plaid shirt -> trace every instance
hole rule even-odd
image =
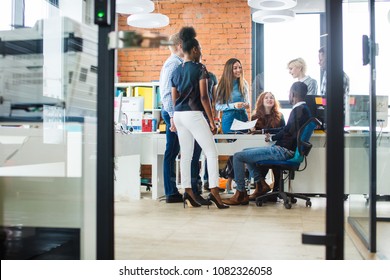
[[[343,83],[344,91],[344,95],[348,95],[349,93],[349,88],[350,82],[349,84],[349,79],[348,75],[344,72]],[[321,83],[320,94],[322,95],[326,95],[326,90],[327,78],[326,80],[327,75],[326,70],[323,74],[322,82]]]
[[[174,54],[171,54],[171,55],[165,62],[160,73],[160,78],[159,82],[161,99],[163,108],[166,112],[167,111],[171,118],[173,115],[174,110],[171,92],[172,90],[172,85],[171,80],[172,74],[177,67],[179,65],[184,61],[178,56]]]

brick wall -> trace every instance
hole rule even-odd
[[[169,36],[174,33],[179,31],[182,26],[193,26],[197,32],[197,38],[202,46],[203,56],[204,62],[209,70],[215,74],[219,80],[222,73],[225,62],[230,58],[234,57],[239,59],[242,63],[246,80],[250,83],[251,79],[251,19],[250,8],[247,4],[247,0],[162,0],[155,2],[156,6],[155,12],[159,12],[167,15],[170,19],[170,24],[166,27],[162,29],[147,29],[147,31],[156,31]],[[166,48],[158,49],[136,49],[122,50],[118,51],[118,73],[120,73],[120,82],[148,82],[159,79],[160,70],[164,62],[171,52]],[[128,26],[126,21],[128,15],[118,15],[118,30],[135,30],[143,32],[146,29],[139,29]]]

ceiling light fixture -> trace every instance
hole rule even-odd
[[[148,13],[153,12],[155,8],[155,5],[153,1],[147,0],[116,0],[116,12],[122,14],[131,14]]]
[[[291,10],[272,11],[268,10],[261,10],[254,12],[252,15],[252,21],[263,24],[270,23],[276,23],[285,22],[291,20],[295,18],[295,12]]]
[[[166,26],[169,25],[169,18],[165,15],[158,13],[146,13],[144,14],[136,14],[130,15],[127,19],[127,24],[134,27],[143,28],[161,28]]]
[[[255,9],[270,10],[281,10],[290,9],[296,6],[297,4],[297,0],[248,0],[248,5],[253,8]]]

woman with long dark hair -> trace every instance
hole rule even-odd
[[[231,126],[235,118],[236,119],[244,122],[248,121],[248,115],[246,110],[249,109],[248,96],[249,89],[247,81],[245,80],[241,62],[235,58],[230,58],[225,64],[224,69],[216,90],[216,110],[222,112],[221,125],[222,123],[222,132],[226,134],[231,132]]]

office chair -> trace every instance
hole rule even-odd
[[[297,147],[294,155],[292,159],[279,161],[275,160],[266,160],[257,162],[257,165],[264,167],[271,168],[275,167],[279,168],[280,172],[279,187],[279,191],[268,193],[263,195],[256,198],[256,206],[262,206],[263,202],[267,201],[268,198],[274,197],[278,197],[282,199],[284,203],[286,209],[291,209],[291,203],[296,203],[298,198],[306,200],[306,207],[311,207],[311,203],[310,198],[304,195],[298,194],[293,193],[284,191],[284,174],[287,173],[289,182],[289,191],[291,188],[291,180],[293,180],[295,175],[295,171],[302,171],[306,168],[307,162],[306,158],[311,150],[312,146],[309,142],[311,136],[315,128],[319,125],[321,126],[321,122],[317,118],[312,117],[299,129],[297,137]],[[300,170],[299,167],[304,160],[305,162],[305,167]]]

